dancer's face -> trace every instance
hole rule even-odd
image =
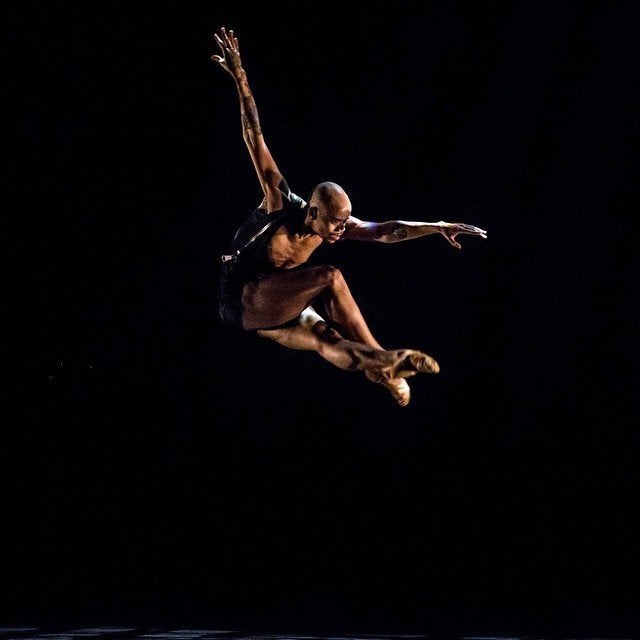
[[[315,219],[312,220],[312,228],[317,235],[327,242],[333,243],[339,240],[344,232],[346,223],[350,216],[350,207],[333,208],[329,209],[320,204],[315,211]]]

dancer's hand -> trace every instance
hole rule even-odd
[[[237,80],[243,71],[241,60],[238,40],[234,35],[233,30],[226,31],[225,27],[221,27],[219,34],[214,32],[214,38],[220,49],[222,55],[212,55],[211,60],[218,63]]]
[[[442,221],[438,223],[439,227],[439,231],[449,242],[453,246],[458,249],[462,248],[456,237],[461,234],[465,234],[487,238],[487,231],[469,224],[459,223],[450,223]]]

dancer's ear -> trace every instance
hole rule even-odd
[[[312,220],[316,220],[318,216],[318,211],[317,207],[313,206],[309,207],[309,216],[310,216]]]

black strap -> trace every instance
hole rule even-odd
[[[279,215],[275,216],[246,242],[231,254],[225,254],[220,256],[220,260],[222,263],[233,262],[237,262],[240,254],[269,228],[278,221],[285,215],[286,211]]]
[[[221,255],[220,260],[221,263],[226,263],[230,262],[234,263],[238,261],[240,254],[268,229],[277,222],[286,216],[289,210],[286,206],[278,213],[269,214],[270,220],[256,233],[252,236],[240,247],[233,252],[233,253]],[[288,202],[298,204],[299,208],[303,209],[305,205],[304,200],[290,191],[285,195]]]

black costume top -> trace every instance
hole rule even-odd
[[[284,269],[276,267],[269,259],[269,243],[278,228],[284,224],[301,223],[306,216],[308,207],[300,197],[290,192],[289,197],[284,199],[283,209],[268,214],[262,207],[257,207],[238,229],[234,235],[228,256],[224,256],[219,279],[219,315],[224,322],[240,324],[242,313],[242,289],[247,282],[258,280],[261,275],[270,274]]]

